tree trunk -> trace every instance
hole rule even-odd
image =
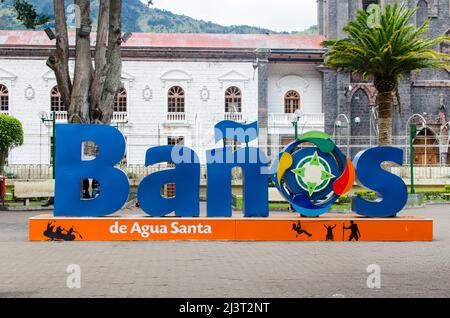
[[[4,168],[6,159],[8,156],[8,149],[4,149],[6,150],[0,150],[0,175],[4,176]]]
[[[95,53],[95,70],[91,86],[91,95],[90,102],[91,106],[90,117],[91,123],[101,123],[101,116],[100,103],[107,71],[107,56],[109,23],[110,5],[110,0],[100,0],[99,7],[99,12],[97,33]]]
[[[90,118],[89,114],[90,106],[89,93],[91,84],[93,68],[92,61],[90,35],[89,28],[91,27],[90,12],[90,0],[76,0],[75,5],[79,6],[81,15],[81,24],[79,29],[77,29],[76,42],[75,72],[70,105],[68,109],[68,115],[69,123],[90,123]]]
[[[378,97],[379,103],[379,114],[378,118],[379,132],[379,146],[385,146],[392,145],[392,130],[393,122],[392,113],[393,95],[393,91],[389,91],[387,92],[379,93]]]
[[[69,71],[69,44],[65,10],[65,0],[54,0],[54,13],[55,19],[56,41],[56,54],[49,57],[47,64],[55,73],[55,75],[63,103],[67,106],[70,105],[72,90],[72,84]]]
[[[96,44],[94,61],[95,65],[95,71],[92,60],[90,33],[91,24],[90,15],[90,0],[74,0],[80,11],[80,19],[76,36],[75,68],[73,82],[70,77],[69,68],[69,43],[66,20],[64,0],[54,0],[55,27],[57,40],[56,45],[56,54],[48,59],[47,65],[54,71],[62,99],[68,110],[68,123],[94,123],[111,124],[115,97],[121,85],[121,73],[122,69],[121,48],[122,39],[121,28],[121,18],[122,0],[99,0],[99,13]]]
[[[115,0],[110,2],[109,27],[108,41],[107,62],[108,67],[100,103],[101,118],[101,122],[105,124],[110,124],[112,119],[114,102],[115,97],[121,85],[122,60],[121,55],[121,45],[122,41],[121,28],[121,14],[122,0]]]

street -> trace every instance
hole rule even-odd
[[[435,219],[435,241],[430,243],[326,243],[187,242],[119,242],[103,243],[81,242],[27,242],[28,218],[43,212],[0,212],[0,297],[256,297],[450,297],[450,205],[431,205],[421,209],[405,211],[401,214],[427,217]],[[67,269],[70,264],[80,265],[81,273],[81,288],[68,288],[66,282],[69,275]],[[367,288],[368,268],[371,264],[378,265],[381,271],[381,288]]]

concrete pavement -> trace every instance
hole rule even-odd
[[[101,243],[83,242],[27,242],[27,218],[43,212],[0,212],[0,297],[450,297],[450,205],[437,205],[415,210],[404,211],[401,215],[416,215],[435,218],[435,241],[430,243],[323,243],[275,242],[267,243],[245,242],[122,242]],[[367,288],[367,267],[372,264],[379,266],[381,273],[381,288]],[[67,279],[70,274],[66,270],[70,264],[80,265],[81,288],[67,288]]]

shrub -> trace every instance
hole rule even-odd
[[[11,116],[7,115],[0,115],[0,174],[4,174],[4,167],[5,161],[8,156],[10,149],[17,147],[23,144],[24,140],[23,129],[21,122],[17,119]]]
[[[347,204],[351,203],[351,196],[347,195],[342,195],[344,196],[340,196],[336,203],[340,205]]]

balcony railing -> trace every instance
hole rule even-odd
[[[243,114],[238,112],[233,112],[235,113],[225,113],[224,116],[224,120],[227,120],[239,122],[245,121],[243,119]]]
[[[180,113],[170,112],[168,113],[167,114],[167,121],[170,122],[177,123],[181,123],[186,122],[186,113]]]
[[[57,112],[50,112],[50,117],[51,121],[53,118],[53,114],[55,114],[55,120],[58,122],[67,122],[68,118],[67,112],[65,111],[59,111]],[[126,122],[128,118],[128,113],[126,112],[114,112],[113,115],[112,122]]]
[[[293,121],[294,114],[288,113],[273,113],[269,115],[269,122],[273,125],[281,126],[286,125],[291,125]],[[305,113],[300,116],[299,123],[307,123],[316,126],[323,126],[325,122],[324,115],[323,113]]]
[[[60,111],[56,112],[50,112],[50,119],[53,120],[53,113],[55,116],[55,120],[58,122],[64,122],[68,120],[67,112],[65,111]]]
[[[128,113],[126,112],[114,112],[113,115],[112,122],[126,122],[128,119]]]

